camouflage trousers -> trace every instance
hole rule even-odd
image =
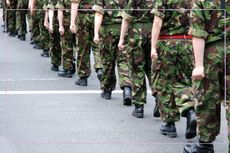
[[[61,48],[60,41],[59,26],[57,16],[57,12],[54,13],[53,22],[53,31],[52,35],[50,32],[50,52],[51,60],[51,64],[58,66],[62,65],[61,64]]]
[[[152,67],[153,71],[157,75],[157,79],[154,83],[154,88],[158,91],[156,96],[159,102],[160,108],[160,112],[162,120],[167,123],[177,122],[180,118],[180,115],[185,116],[188,109],[193,108],[195,103],[192,94],[192,83],[191,76],[193,67],[192,52],[192,45],[191,41],[187,40],[168,39],[166,40],[160,40],[158,44],[157,50],[159,57],[156,61],[152,61]]]
[[[27,10],[24,9],[28,9],[28,1],[26,0],[18,0],[17,7],[18,10],[17,11],[16,15],[17,23],[18,35],[25,35],[27,32],[27,27],[26,18]]]
[[[94,15],[93,13],[79,12],[78,20],[77,21],[77,25],[78,29],[76,34],[76,38],[77,44],[76,42],[77,48],[77,69],[79,78],[84,77],[88,78],[91,74],[91,68],[90,57],[91,49],[93,48],[94,57],[95,61],[95,66],[94,64],[95,69],[99,69],[102,68],[101,59],[100,55],[98,51],[98,48],[94,45],[93,40],[93,28],[91,27],[94,27],[93,19]]]
[[[39,13],[39,19],[40,17],[39,24],[39,35],[37,39],[38,39],[38,43],[37,43],[43,50],[48,51],[50,50],[50,38],[48,30],[45,28],[44,24],[45,12],[42,10],[41,10],[37,13]]]
[[[128,40],[127,45],[128,53],[130,53],[131,65],[132,69],[133,89],[133,103],[135,104],[139,104],[141,105],[146,103],[147,90],[146,83],[146,75],[148,79],[150,84],[150,87],[152,87],[151,82],[151,60],[150,53],[151,49],[150,48],[151,44],[150,39],[151,41],[151,24],[145,24],[137,24],[133,25],[133,27],[129,29],[128,36]]]
[[[227,112],[226,110],[226,115],[228,122],[228,132],[229,148],[230,151],[230,61],[229,63],[230,59],[230,43],[228,43],[226,47],[226,54],[227,52],[226,60],[227,64],[226,62],[226,108]]]
[[[73,68],[73,50],[75,41],[74,36],[71,32],[69,28],[70,26],[70,14],[66,15],[64,13],[64,27],[65,31],[64,35],[61,36],[61,42],[62,58],[62,65],[64,70],[72,70]]]
[[[40,32],[39,22],[41,19],[40,15],[39,14],[40,10],[36,10],[34,16],[32,16],[32,20],[31,31],[31,40],[36,41],[34,42],[39,42],[39,38]]]
[[[120,29],[121,25],[119,24],[113,24],[109,25],[103,25],[100,31],[100,34],[102,41],[99,46],[100,51],[102,59],[103,66],[103,70],[104,74],[102,78],[101,85],[101,89],[108,91],[111,91],[115,89],[116,83],[116,72],[115,74],[116,61],[118,66],[119,82],[121,89],[122,89],[126,86],[132,86],[131,71],[130,73],[131,66],[131,62],[128,56],[128,53],[126,49],[119,51],[117,46],[118,44],[120,33]]]
[[[8,23],[7,21],[8,30],[9,32],[16,33],[16,12],[18,11],[14,10],[10,10],[12,9],[16,9],[17,7],[17,0],[11,0],[13,1],[9,1],[11,2],[10,7],[7,7],[7,16],[8,20],[7,18]]]
[[[213,142],[218,134],[219,134],[220,129],[220,125],[221,101],[223,100],[224,94],[224,59],[225,55],[224,48],[224,43],[220,41],[219,42],[215,42],[210,44],[206,44],[204,59],[205,73],[205,77],[203,80],[199,81],[194,81],[193,85],[195,98],[197,99],[196,106],[197,121],[198,129],[198,135],[200,140],[206,142]],[[228,60],[230,58],[229,57],[230,53],[228,56]]]

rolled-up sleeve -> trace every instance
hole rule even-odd
[[[151,11],[151,13],[155,16],[157,16],[161,18],[162,19],[164,19],[165,15],[165,8],[166,10],[165,5],[165,1],[167,4],[167,1],[163,0],[156,0],[155,5],[154,3],[154,7]]]
[[[70,0],[70,2],[79,3],[82,1],[80,0]]]

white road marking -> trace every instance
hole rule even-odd
[[[43,95],[54,94],[52,95],[59,94],[100,94],[101,92],[101,90],[46,90],[42,91],[0,91],[0,95]],[[115,94],[120,94],[124,92],[121,90],[116,90],[112,92]],[[146,92],[151,93],[151,91],[149,90]]]

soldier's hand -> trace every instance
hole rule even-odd
[[[125,40],[120,39],[118,45],[119,50],[123,50],[125,48],[124,41]]]
[[[48,31],[49,29],[49,22],[45,21],[44,22],[44,26]]]
[[[193,70],[192,75],[192,79],[195,80],[201,80],[205,77],[204,68],[203,66],[198,66],[200,67],[195,67]]]
[[[52,35],[53,33],[53,27],[51,26],[49,26],[49,31]]]
[[[97,35],[96,33],[93,40],[95,44],[99,44],[100,40],[98,33]]]
[[[64,28],[63,26],[62,26],[59,27],[59,32],[61,36],[64,35],[64,31],[65,33]]]
[[[151,57],[153,60],[157,60],[158,58],[158,54],[155,48],[152,48],[151,51]]]
[[[6,3],[9,8],[10,5],[10,0],[6,0]]]
[[[75,34],[77,30],[76,29],[76,25],[75,24],[71,24],[70,27],[71,32]]]

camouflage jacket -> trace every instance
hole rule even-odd
[[[229,15],[227,19],[224,14],[225,14],[223,10],[219,10],[222,9],[221,0],[205,0],[207,1],[201,0],[195,0],[192,13],[192,23],[190,32],[193,36],[200,37],[206,39],[207,44],[208,43],[224,39],[225,33],[229,41],[230,31],[229,32],[230,25],[230,20]],[[230,0],[225,0],[225,8],[227,13],[230,14]],[[225,24],[226,24],[226,26],[228,30],[228,32],[225,28]],[[201,10],[201,9],[205,9],[206,10]]]
[[[92,9],[92,8],[94,4],[94,0],[69,0],[72,2],[79,3],[79,9]]]
[[[71,3],[70,0],[58,0],[57,4],[56,4],[55,8],[60,9],[69,9],[65,11],[70,12],[71,7]]]
[[[126,2],[126,0],[95,0],[95,5],[93,6],[93,10],[100,13],[104,15],[103,20],[103,24],[108,24],[121,23],[122,21],[122,15],[121,17],[122,12],[121,9],[124,9]],[[111,9],[116,9],[112,11]],[[107,9],[109,10],[104,10]]]
[[[153,8],[154,4],[154,0],[128,0],[127,4],[125,8],[127,10],[123,11],[122,16],[123,18],[128,20],[130,21],[134,21],[136,24],[136,22],[141,23],[152,23],[154,15],[150,13]]]
[[[183,0],[174,0],[170,1],[166,0],[156,0],[155,3],[153,10],[150,12],[152,13],[156,16],[160,17],[163,21],[163,24],[161,30],[161,35],[175,35],[182,34],[186,35],[188,33],[190,22],[190,10],[192,7],[192,0],[185,1]]]

